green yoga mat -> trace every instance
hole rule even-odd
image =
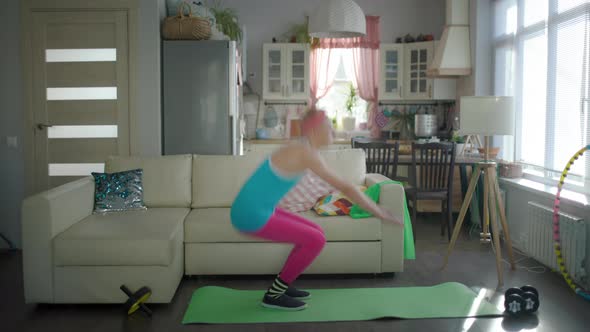
[[[301,311],[290,312],[262,307],[260,303],[264,291],[240,290],[211,286],[204,287],[195,291],[183,319],[183,324],[198,323],[220,324],[241,323],[311,322],[346,321],[372,320],[382,318],[399,318],[408,319],[431,318],[460,318],[480,316],[501,316],[501,311],[461,283],[445,283],[430,287],[366,288],[336,289],[325,289],[309,290],[313,297],[307,301],[308,307]]]

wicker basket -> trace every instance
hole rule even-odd
[[[499,173],[501,177],[510,178],[519,178],[523,176],[523,169],[522,164],[518,163],[514,163],[503,161],[502,160],[499,164]]]
[[[208,40],[211,36],[211,26],[209,20],[191,15],[193,14],[190,6],[187,2],[183,2],[178,6],[178,15],[165,18],[162,25],[162,35],[164,39],[171,40]],[[185,6],[188,7],[189,15],[187,16],[182,13]]]

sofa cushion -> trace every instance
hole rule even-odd
[[[184,237],[185,243],[206,243],[229,242],[267,242],[266,240],[246,235],[235,230],[230,221],[230,208],[204,208],[202,209],[193,209],[186,218],[185,222]],[[324,230],[328,241],[375,241],[381,239],[381,222],[377,219],[373,218],[359,219],[353,219],[348,216],[328,217],[321,217],[316,215],[315,212],[310,211],[300,214],[308,219],[313,221],[320,225]]]
[[[290,212],[302,212],[310,210],[318,200],[320,198],[334,191],[333,187],[311,171],[307,171],[297,184],[282,198],[278,205],[281,208]]]
[[[345,149],[343,150],[330,150],[322,151],[321,154],[327,165],[335,174],[357,185],[364,185],[366,174],[365,152],[361,149]]]
[[[192,208],[217,207],[230,207],[239,191],[244,183],[264,159],[268,155],[261,153],[250,153],[243,156],[213,155],[197,155],[193,156],[193,187],[192,191],[193,199]]]
[[[244,235],[236,230],[232,225],[230,219],[230,208],[202,208],[198,209],[192,209],[185,220],[184,229],[184,243],[199,242],[260,242],[260,240],[255,238]]]
[[[80,221],[55,237],[53,241],[54,249],[54,266],[130,266],[166,266],[172,263],[174,252],[174,245],[173,240],[178,232],[183,232],[183,222],[190,210],[186,208],[153,208],[141,211],[116,212],[105,214],[93,214]]]
[[[381,240],[381,228],[382,222],[376,218],[370,218],[354,219],[349,216],[320,216],[313,211],[307,211],[299,214],[303,216],[303,217],[320,225],[324,230],[328,241],[374,241]]]
[[[106,162],[105,171],[111,173],[140,168],[143,169],[144,201],[148,208],[161,207],[189,207],[191,202],[191,166],[192,160],[190,155],[176,155],[172,156],[142,157],[126,157],[122,156],[110,157]]]

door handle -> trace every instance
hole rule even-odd
[[[43,123],[38,123],[36,126],[38,130],[42,130],[46,128],[52,127],[52,125]]]

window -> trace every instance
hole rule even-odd
[[[345,106],[351,84],[355,81],[352,50],[344,49],[333,49],[330,56],[338,58],[340,62],[333,85],[325,96],[318,101],[317,108],[326,110],[327,114],[330,118],[336,118],[339,124],[342,118],[348,116],[347,111]],[[352,110],[353,116],[356,118],[357,128],[359,123],[367,121],[367,102],[359,96],[356,105]],[[336,128],[340,129],[341,127]]]
[[[590,143],[589,109],[590,85],[590,0],[500,0],[494,2],[494,87],[496,95],[510,95],[515,97],[516,111],[516,132],[514,138],[504,139],[504,158],[522,161],[526,166],[526,176],[554,185],[570,157],[578,150]],[[590,191],[590,157],[585,154],[574,165],[570,172],[566,184],[571,190]]]

